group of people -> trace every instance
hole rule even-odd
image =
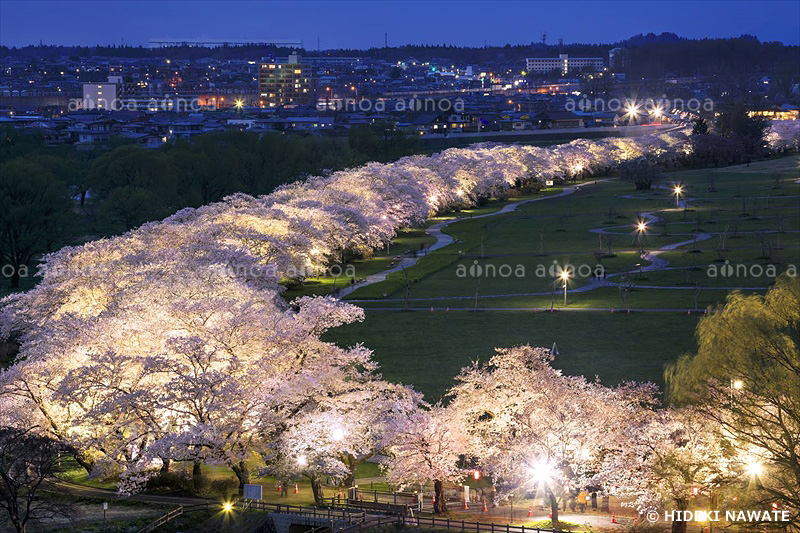
[[[609,496],[606,494],[599,494],[595,489],[590,492],[585,488],[578,490],[565,490],[561,497],[562,511],[566,511],[568,506],[572,512],[578,511],[584,514],[590,505],[592,511],[598,511],[598,498],[600,498],[600,510],[607,512],[609,509]]]

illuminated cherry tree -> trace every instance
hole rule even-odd
[[[463,421],[472,439],[473,448],[471,452],[493,478],[500,494],[507,494],[516,490],[539,491],[549,500],[554,521],[558,520],[558,498],[566,491],[587,486],[608,451],[617,447],[619,437],[617,430],[627,418],[653,401],[654,386],[627,384],[612,389],[578,376],[564,376],[550,365],[553,358],[548,349],[520,346],[509,349],[498,349],[496,355],[483,364],[476,363],[462,371],[450,393],[453,398],[448,408]]]

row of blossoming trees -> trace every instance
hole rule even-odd
[[[168,470],[171,461],[219,464],[229,465],[242,484],[249,481],[251,458],[261,457],[266,471],[280,476],[307,475],[319,500],[324,476],[352,483],[356,463],[382,450],[391,452],[390,473],[396,481],[453,480],[459,476],[458,456],[476,457],[510,488],[524,477],[531,456],[582,481],[617,459],[619,468],[607,467],[617,487],[630,487],[631,468],[647,468],[611,452],[635,453],[641,427],[657,447],[670,424],[679,424],[681,413],[664,414],[646,424],[654,392],[650,386],[627,385],[615,389],[560,375],[549,366],[543,350],[522,347],[499,353],[486,367],[466,369],[454,390],[452,406],[429,408],[412,388],[383,382],[364,346],[343,348],[320,339],[325,330],[363,318],[363,310],[330,298],[300,298],[287,305],[280,296],[280,279],[298,276],[342,258],[345,253],[365,253],[392,238],[398,228],[419,223],[433,213],[501,196],[512,186],[606,172],[629,158],[649,157],[664,165],[677,165],[690,150],[684,134],[680,132],[632,139],[581,140],[552,148],[494,145],[448,150],[430,157],[412,156],[390,164],[373,164],[289,185],[259,198],[239,194],[197,209],[188,209],[120,236],[60,250],[44,258],[41,283],[33,290],[5,298],[0,319],[0,333],[20,345],[17,361],[0,375],[1,425],[40,428],[41,432],[72,447],[80,464],[97,476],[119,476],[121,492],[136,491],[153,472]],[[630,435],[631,420],[638,422],[636,435]]]

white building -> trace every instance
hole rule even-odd
[[[603,58],[579,58],[569,57],[568,54],[560,54],[558,58],[526,58],[527,72],[550,72],[556,70],[560,71],[562,75],[566,75],[569,71],[580,71],[588,67],[594,70],[602,70],[604,65]]]
[[[95,83],[83,83],[83,101],[82,106],[84,110],[92,110],[101,109],[105,110],[114,109],[117,105],[118,92],[117,90],[120,84],[120,80],[113,76],[109,76],[109,82]]]

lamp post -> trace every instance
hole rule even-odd
[[[570,276],[568,270],[567,271],[566,269],[561,271],[560,278],[563,283],[564,297],[564,306],[568,305],[567,304],[567,283]]]
[[[640,246],[640,254],[644,252],[643,247],[643,238],[647,228],[647,224],[644,220],[640,220],[637,224],[636,229]]]
[[[676,208],[680,208],[679,199],[682,192],[682,186],[678,185],[677,184],[674,188],[674,193],[676,197]]]
[[[742,389],[744,384],[742,380],[738,380],[730,379],[730,404],[732,408],[734,396],[734,391]]]

